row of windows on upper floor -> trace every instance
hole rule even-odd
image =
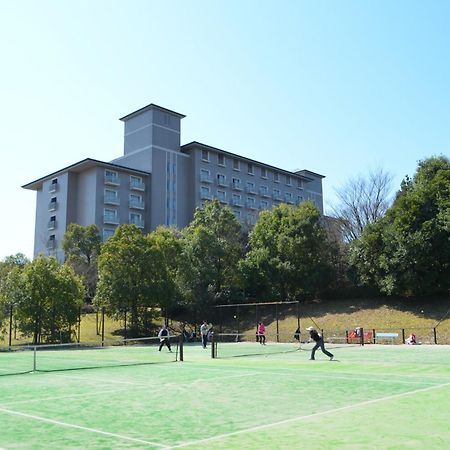
[[[216,197],[221,203],[227,204],[230,203],[231,205],[245,207],[252,209],[269,209],[272,205],[268,199],[261,199],[258,203],[256,198],[252,196],[246,196],[245,206],[241,195],[233,193],[231,196],[230,200],[228,200],[226,191],[218,189],[214,195],[209,187],[202,186],[200,190],[200,198],[203,200],[211,200]],[[272,198],[274,202],[280,203],[283,202],[290,204],[300,204],[305,200],[303,196],[299,195],[295,196],[288,192],[286,192],[283,198],[279,189],[274,189],[272,196],[268,195],[265,197]],[[310,200],[314,202],[314,199],[308,199]]]
[[[121,182],[120,176],[118,172],[106,169],[104,175],[104,180],[105,184],[120,186]],[[129,175],[129,188],[134,190],[145,191],[145,184],[143,181],[142,177],[137,176],[133,175]],[[49,192],[54,193],[58,191],[59,187],[58,178],[53,178],[49,186]]]
[[[214,180],[209,170],[207,169],[200,169],[200,181],[203,183],[213,183]],[[215,182],[220,186],[227,186],[226,175],[219,173],[215,175]],[[232,177],[232,182],[231,180],[230,186],[236,189],[242,188],[241,180],[236,177]],[[296,178],[296,188],[303,190],[303,180]],[[290,187],[292,186],[292,178],[286,174],[285,179],[286,185]],[[255,183],[252,181],[247,181],[245,186],[255,189]],[[280,181],[278,174],[274,172],[274,176],[273,181],[278,184]],[[268,179],[267,177],[263,177],[264,179]]]
[[[109,208],[104,208],[103,213],[103,224],[118,225],[124,223],[134,224],[139,228],[144,228],[144,221],[143,214],[134,212],[128,212],[128,221],[121,220],[121,218],[117,209]]]
[[[297,181],[297,187],[303,188],[303,182],[300,178],[294,177],[288,174],[284,174],[284,180],[287,185],[292,185],[292,178],[295,178]],[[233,158],[231,168],[236,171],[241,171],[241,160],[237,158]],[[218,153],[217,156],[217,164],[222,167],[226,167],[226,159],[224,154]],[[203,162],[210,163],[210,153],[207,149],[202,149],[201,158]],[[269,171],[266,167],[260,166],[262,167],[258,167],[260,176],[263,178],[268,179],[269,177]],[[246,163],[247,169],[247,175],[255,175],[255,167],[254,163],[248,162]],[[280,182],[280,172],[274,170],[272,171],[273,181],[276,182]]]

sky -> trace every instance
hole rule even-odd
[[[20,186],[86,158],[109,161],[123,155],[123,123],[117,119],[152,102],[187,116],[182,120],[181,144],[194,140],[287,170],[308,169],[326,176],[323,181],[325,214],[336,204],[336,191],[350,179],[379,168],[393,175],[393,187],[396,191],[405,175],[413,176],[419,161],[435,155],[450,155],[450,1],[365,0],[316,1],[291,0],[126,0],[56,0],[0,0],[0,80],[1,182],[0,258],[20,252],[32,259],[33,251],[36,193]]]

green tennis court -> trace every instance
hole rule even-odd
[[[378,345],[329,347],[337,359],[330,362],[319,350],[316,361],[308,361],[310,344],[299,350],[291,343],[281,352],[268,352],[269,347],[279,345],[268,341],[264,354],[259,354],[258,343],[245,343],[245,352],[254,356],[211,358],[210,349],[205,350],[199,345],[185,345],[183,362],[168,360],[160,365],[150,354],[159,350],[154,347],[146,348],[151,364],[134,364],[134,359],[118,358],[122,361],[132,361],[132,365],[101,367],[101,360],[93,370],[78,370],[70,364],[74,351],[58,350],[58,371],[29,373],[10,376],[0,376],[0,449],[120,449],[129,448],[168,449],[175,448],[198,449],[291,449],[308,447],[314,449],[403,449],[448,449],[450,441],[450,346],[388,346]],[[6,364],[9,353],[0,353],[0,368]],[[87,350],[82,358],[100,358]],[[71,370],[62,370],[66,359]],[[112,353],[108,353],[108,365],[114,359]],[[120,348],[123,354],[134,349]]]

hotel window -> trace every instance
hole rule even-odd
[[[116,184],[120,184],[119,180],[119,176],[117,172],[105,169],[105,182],[107,183]]]
[[[290,175],[286,175],[286,185],[290,186],[291,184],[291,177]]]
[[[201,198],[204,199],[209,199],[211,198],[210,193],[210,188],[208,187],[202,186],[201,189]]]
[[[268,209],[269,206],[268,201],[264,200],[261,200],[260,204],[262,209]]]
[[[144,184],[141,177],[130,175],[130,188],[133,189],[144,190]]]
[[[303,189],[303,181],[301,179],[297,179],[297,186],[299,189]]]
[[[274,177],[274,182],[279,182],[279,174],[278,172],[274,172],[273,176],[274,175],[273,179]]]
[[[288,203],[292,203],[292,194],[287,192],[286,194],[285,192],[285,201]]]
[[[257,192],[255,190],[255,183],[253,182],[247,181],[246,185],[247,187],[247,192],[249,193],[253,193]]]
[[[239,219],[241,218],[241,211],[239,210],[234,209],[233,212],[236,218]]]
[[[233,170],[235,170],[239,171],[240,169],[240,162],[237,158],[233,159]]]
[[[237,206],[241,206],[241,195],[237,194],[233,194],[232,197],[232,204]]]
[[[263,178],[267,178],[267,169],[263,167],[261,169],[261,177]]]
[[[202,182],[210,182],[210,171],[206,169],[201,169],[200,172],[200,178]]]
[[[303,202],[303,196],[297,196],[297,204],[301,204],[299,203]]]
[[[255,198],[253,197],[247,197],[247,207],[252,208],[256,207],[255,206]]]
[[[104,194],[104,202],[107,203],[119,204],[118,195],[117,190],[105,189]]]
[[[137,213],[130,213],[129,216],[129,223],[132,224],[133,224],[140,228],[143,228],[143,222],[142,215]]]
[[[217,184],[220,186],[225,186],[226,184],[226,176],[222,174],[217,174]]]
[[[241,180],[237,178],[232,178],[232,185],[233,189],[235,189],[240,190],[241,188]]]
[[[281,200],[281,194],[280,190],[276,189],[274,189],[273,192],[273,198],[276,200]]]
[[[105,241],[107,240],[114,235],[115,231],[114,229],[110,229],[104,228],[103,231],[103,241]]]
[[[218,154],[218,165],[223,166],[225,166],[225,158],[223,154]]]
[[[202,149],[201,152],[201,159],[204,161],[208,161],[209,163],[209,151],[204,149]]]
[[[217,190],[217,197],[220,202],[225,203],[226,201],[226,191],[221,190]]]
[[[117,211],[118,210],[105,208],[104,211],[104,222],[107,223],[118,223],[117,215]]]
[[[140,195],[134,194],[130,194],[129,199],[129,207],[132,208],[136,208],[143,209],[144,207],[143,197]]]
[[[56,227],[56,216],[51,216],[48,224],[48,229],[55,229]]]
[[[266,196],[270,195],[268,193],[268,187],[263,185],[261,186],[260,187],[260,193],[262,196]]]
[[[248,174],[253,175],[254,173],[254,167],[252,163],[248,163]]]
[[[49,188],[49,192],[56,192],[58,188],[58,182],[57,178],[56,178],[52,180],[50,185]]]

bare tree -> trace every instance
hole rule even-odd
[[[332,207],[333,216],[338,220],[342,229],[343,236],[346,241],[350,241],[359,238],[365,226],[383,217],[392,202],[392,187],[393,175],[380,168],[371,170],[367,176],[359,175],[351,179],[343,185],[335,190],[338,199],[338,203]]]

